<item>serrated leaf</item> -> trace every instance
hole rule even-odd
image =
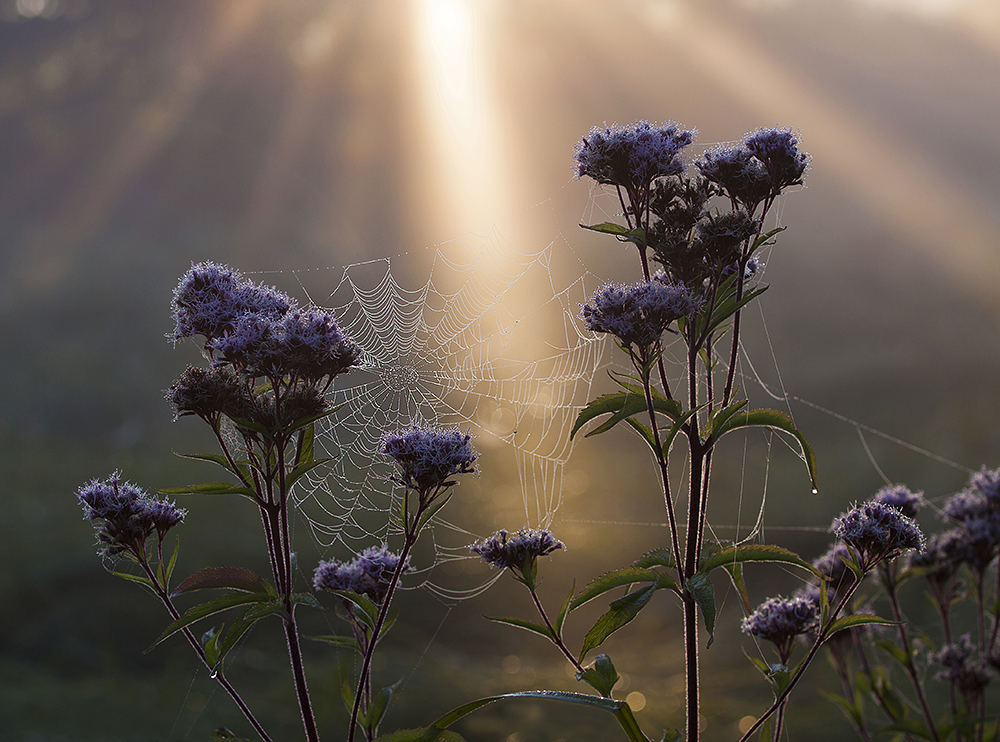
[[[593,430],[588,432],[586,437],[590,437],[607,431],[623,420],[638,413],[648,411],[647,403],[643,394],[630,391],[626,391],[601,396],[589,403],[579,414],[570,435],[571,440],[584,425],[600,415],[612,414],[612,418]],[[660,394],[652,397],[654,410],[674,420],[680,418],[683,414],[680,403],[675,400],[668,400]]]
[[[640,611],[649,601],[656,589],[656,585],[649,585],[611,603],[609,611],[602,615],[587,634],[580,655],[581,660],[591,650],[599,646],[612,634],[633,620]]]
[[[575,610],[591,600],[613,589],[639,583],[651,582],[663,587],[678,590],[675,581],[669,576],[652,569],[633,567],[613,571],[600,576],[591,581],[579,594],[574,597],[570,605],[570,611]]]
[[[750,427],[765,427],[789,434],[796,438],[801,448],[811,481],[814,495],[818,492],[816,468],[816,457],[814,452],[804,435],[796,428],[790,416],[783,412],[776,410],[764,408],[759,408],[750,411],[740,412],[730,417],[715,430],[713,434],[716,440],[728,433],[741,428]]]
[[[279,601],[273,601],[269,603],[252,606],[242,613],[232,624],[219,645],[217,659],[211,662],[213,670],[218,668],[231,650],[235,648],[243,637],[253,626],[256,622],[270,615],[282,616],[285,612],[284,605]]]
[[[157,645],[173,634],[201,619],[240,605],[271,602],[273,598],[267,591],[249,594],[243,593],[229,594],[195,606],[190,609],[179,618],[170,624],[156,641],[153,646]]]
[[[703,433],[706,439],[710,437],[714,431],[724,426],[727,421],[744,407],[748,404],[749,400],[743,399],[735,401],[728,405],[717,409],[710,414]]]
[[[554,635],[548,627],[542,624],[514,617],[487,617],[487,619],[498,623],[509,625],[539,634],[551,640],[555,639]]]
[[[657,445],[652,429],[645,425],[631,418],[626,418],[625,422],[631,426],[643,439],[647,444],[655,456],[659,457],[661,449]]]
[[[709,634],[709,640],[706,648],[710,647],[714,640],[714,628],[716,612],[714,597],[714,586],[706,573],[698,572],[685,580],[685,590],[693,597],[700,608],[706,629]]]
[[[746,544],[732,546],[722,549],[704,558],[698,571],[707,572],[719,567],[746,562],[776,562],[790,564],[805,569],[820,577],[824,576],[814,566],[790,550],[775,545],[759,544]]]
[[[288,474],[286,481],[286,486],[290,488],[295,482],[305,474],[317,467],[327,463],[334,459],[327,457],[325,458],[315,459],[309,462],[298,465]]]
[[[656,566],[661,566],[673,569],[676,565],[673,553],[671,550],[664,548],[651,550],[633,562],[633,566],[639,568],[646,568]]]
[[[217,588],[230,589],[254,593],[266,590],[266,582],[251,569],[243,567],[223,566],[221,567],[206,567],[184,579],[171,593],[171,597],[200,589]]]
[[[645,244],[645,232],[641,229],[631,229],[613,222],[604,222],[599,224],[589,225],[580,224],[581,227],[588,230],[615,236],[622,240],[636,243],[637,244]]]

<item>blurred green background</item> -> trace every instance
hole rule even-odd
[[[220,724],[244,730],[238,713],[178,641],[143,654],[166,622],[162,609],[136,587],[105,574],[72,493],[84,481],[116,470],[147,487],[167,487],[217,476],[169,452],[210,450],[211,440],[190,419],[173,424],[160,392],[198,353],[168,344],[170,291],[191,262],[209,259],[261,272],[295,295],[296,273],[430,248],[464,234],[497,231],[517,250],[531,252],[554,240],[569,243],[582,266],[600,278],[634,278],[630,253],[575,226],[605,205],[571,174],[572,147],[595,123],[672,119],[699,130],[698,145],[735,139],[757,126],[795,126],[813,159],[806,188],[785,198],[780,220],[789,227],[768,260],[763,314],[748,322],[746,345],[761,379],[795,396],[790,409],[818,452],[822,492],[813,498],[799,461],[753,436],[719,460],[714,521],[752,523],[767,479],[764,537],[812,557],[826,549],[825,525],[851,502],[869,497],[888,477],[938,497],[962,487],[970,469],[1000,465],[997,321],[1000,315],[1000,11],[992,0],[368,0],[1,0],[0,25],[0,390],[0,558],[11,570],[0,575],[0,740],[204,740]],[[418,725],[481,693],[537,687],[576,688],[555,653],[533,636],[488,623],[482,615],[530,615],[526,597],[504,579],[484,595],[454,603],[417,590],[401,595],[404,614],[380,659],[379,679],[405,682],[386,727]],[[623,431],[579,443],[567,467],[574,480],[552,527],[571,547],[545,564],[545,595],[555,609],[570,589],[664,541],[663,517],[647,460]],[[606,647],[646,703],[638,718],[650,735],[682,723],[680,620],[666,598]],[[766,706],[770,694],[740,652],[739,606],[718,586],[725,600],[715,645],[703,654],[707,738],[733,739],[738,720]],[[257,518],[243,501],[190,501],[179,572],[210,564],[260,565]],[[521,702],[477,712],[460,729],[471,740],[613,739],[613,720],[572,708]],[[228,672],[278,740],[301,736],[276,626],[260,625]],[[520,495],[510,467],[486,458],[482,477],[462,484],[449,518],[475,533],[519,526]],[[326,730],[344,728],[338,687],[351,662],[318,645],[308,647],[312,688]],[[801,690],[789,721],[792,739],[835,740],[850,734],[838,711],[810,689]],[[762,568],[752,573],[758,597],[795,588],[791,575]],[[440,581],[486,578],[472,561],[442,566]],[[298,559],[307,575],[320,553],[302,528]],[[326,633],[336,621],[318,613],[306,617],[306,633]],[[589,626],[583,616],[568,627],[574,643]],[[755,404],[773,403],[748,383]]]

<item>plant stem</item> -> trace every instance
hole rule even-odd
[[[553,642],[570,662],[579,673],[583,673],[584,669],[581,664],[568,649],[560,636],[551,623],[533,587],[529,587],[530,594],[538,612],[551,633]]]
[[[189,627],[184,627],[181,631],[198,656],[209,671],[212,678],[218,682],[236,704],[244,716],[264,742],[273,742],[257,720],[250,709],[239,694],[224,675],[221,667],[217,669],[213,668],[207,659],[203,646],[193,634]],[[172,619],[176,621],[182,616],[173,604],[165,585],[159,581],[146,560],[142,558],[139,562],[156,589],[156,594],[166,608]]]

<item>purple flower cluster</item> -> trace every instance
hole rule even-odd
[[[182,278],[173,295],[174,340],[195,335],[206,337],[206,350],[219,363],[228,363],[248,377],[282,378],[288,376],[314,382],[346,372],[358,363],[361,351],[339,328],[332,313],[318,309],[301,310],[283,293],[272,287],[255,284],[227,266],[206,262],[193,266]]]
[[[789,128],[761,128],[745,135],[738,145],[725,145],[709,149],[694,164],[705,178],[721,187],[729,197],[752,213],[763,200],[777,196],[786,187],[800,184],[810,161],[809,155],[799,150],[799,141]]]
[[[293,304],[289,297],[275,288],[256,284],[244,278],[238,271],[227,266],[209,262],[193,264],[181,279],[173,293],[172,308],[176,326],[172,336],[174,340],[199,335],[211,340],[232,332],[238,318],[250,312],[272,317],[279,317],[291,309]]]
[[[549,530],[541,529],[524,528],[513,535],[502,529],[489,537],[469,546],[469,550],[480,557],[493,567],[509,568],[520,574],[529,573],[538,557],[547,555],[556,550],[564,548],[564,544],[556,539]]]
[[[904,515],[895,507],[872,499],[835,519],[831,528],[835,535],[858,553],[860,565],[863,571],[870,569],[880,562],[894,557],[907,550],[920,549],[924,543],[923,535],[914,520]]]
[[[399,468],[401,476],[397,480],[406,487],[420,492],[422,496],[433,495],[440,489],[456,484],[451,478],[457,475],[475,472],[474,462],[480,457],[471,444],[471,434],[455,429],[429,428],[413,425],[411,428],[383,434],[380,451],[394,460]]]
[[[630,285],[607,283],[594,294],[589,303],[583,305],[580,315],[591,332],[608,333],[615,335],[623,346],[645,348],[654,345],[672,322],[695,311],[699,305],[686,287],[668,284],[662,273],[649,280]]]
[[[936,679],[952,682],[967,699],[981,693],[992,680],[984,662],[974,659],[975,649],[969,634],[964,634],[957,643],[944,645],[939,652],[931,654],[929,658],[932,662],[943,665],[945,669],[935,675]]]
[[[111,557],[127,551],[139,559],[145,558],[145,542],[155,531],[161,541],[169,529],[181,522],[186,514],[185,510],[166,500],[157,500],[136,485],[120,480],[117,472],[105,480],[93,480],[79,489],[76,493],[86,519],[94,523],[103,552]]]
[[[907,486],[900,484],[886,486],[880,489],[872,499],[876,501],[896,508],[905,516],[912,518],[916,516],[919,509],[923,504],[923,492],[914,493]]]
[[[399,555],[388,550],[386,544],[376,547],[370,547],[362,551],[355,559],[345,562],[330,560],[320,562],[314,573],[314,589],[332,591],[343,590],[350,591],[367,597],[377,604],[381,604],[386,597],[392,578],[399,564]],[[408,557],[402,568],[403,573],[411,570]]]
[[[678,153],[692,143],[696,131],[686,129],[672,121],[657,125],[646,121],[637,121],[633,124],[594,127],[576,147],[575,156],[578,177],[588,176],[601,184],[635,188],[647,185],[656,178],[680,174],[685,167]]]
[[[949,520],[957,525],[956,545],[957,558],[978,570],[984,570],[996,555],[1000,546],[1000,470],[984,470],[972,475],[968,487],[952,496],[944,504],[942,511]]]
[[[790,598],[776,597],[768,599],[742,621],[741,627],[743,632],[774,644],[778,653],[781,664],[787,664],[796,637],[813,631],[819,619],[817,603],[802,594]]]
[[[292,310],[279,318],[260,313],[248,313],[238,318],[231,333],[210,341],[208,347],[216,355],[251,377],[276,377],[289,376],[315,381],[345,372],[357,364],[360,354],[358,347],[341,331],[332,313],[316,309],[304,310]]]
[[[845,589],[851,586],[855,580],[853,574],[846,564],[853,558],[845,542],[837,541],[829,548],[827,552],[819,557],[813,562],[813,566],[829,580],[829,585],[836,590]]]

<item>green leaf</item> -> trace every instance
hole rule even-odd
[[[722,566],[729,575],[733,585],[737,592],[741,600],[744,609],[748,614],[752,612],[752,608],[749,601],[748,592],[743,577],[741,563],[728,563]]]
[[[341,598],[352,604],[359,609],[354,615],[362,621],[369,629],[374,630],[377,620],[379,609],[377,605],[371,600],[365,596],[352,591],[342,590],[336,590],[331,592]]]
[[[570,435],[571,440],[584,425],[600,415],[612,414],[612,418],[586,434],[587,438],[607,431],[628,417],[649,410],[643,393],[628,391],[603,395],[592,401],[580,412]],[[684,415],[680,403],[675,400],[668,400],[659,393],[652,397],[654,410],[663,414],[674,421]]]
[[[206,495],[229,494],[235,494],[244,496],[256,501],[256,492],[252,489],[245,487],[238,486],[228,482],[210,482],[201,484],[191,485],[176,488],[160,489],[159,492],[165,494],[201,494]]]
[[[144,576],[131,574],[130,573],[108,570],[113,575],[129,581],[135,582],[144,586],[155,593],[158,593],[152,581],[148,578]]]
[[[252,606],[242,613],[232,624],[218,648],[218,656],[211,664],[213,669],[217,669],[230,651],[236,647],[241,639],[253,626],[256,622],[270,615],[283,615],[286,609],[280,599],[264,604]]]
[[[398,683],[382,688],[373,700],[367,715],[366,726],[371,730],[376,730],[387,709],[394,690]]]
[[[653,584],[631,593],[611,603],[609,612],[602,615],[587,634],[580,655],[581,660],[591,650],[601,645],[610,635],[630,622],[648,602],[657,586]]]
[[[719,408],[712,412],[707,422],[703,433],[706,440],[710,437],[714,431],[722,427],[740,410],[748,404],[749,400],[743,399],[733,402],[725,407]]]
[[[626,418],[625,422],[638,432],[655,456],[659,458],[661,449],[657,444],[651,428],[631,418]]]
[[[879,734],[892,732],[913,735],[929,740],[933,740],[934,738],[927,727],[925,723],[916,719],[909,720],[900,720],[886,726],[880,728],[874,733]]]
[[[591,581],[581,592],[572,599],[569,610],[573,611],[593,599],[613,589],[637,583],[652,582],[658,587],[666,587],[679,592],[677,585],[671,577],[655,570],[634,567],[613,571],[600,576]]]
[[[586,682],[598,691],[603,697],[611,698],[613,689],[620,678],[607,654],[602,653],[597,656],[593,665],[577,675],[577,679]]]
[[[710,647],[714,639],[714,628],[716,611],[714,597],[714,587],[706,572],[697,572],[685,581],[685,589],[695,600],[701,611],[706,629],[709,634],[709,640],[706,648]]]
[[[430,727],[417,729],[399,730],[383,736],[379,736],[374,742],[466,742],[464,738],[449,730]]]
[[[570,610],[570,606],[575,592],[575,580],[574,580],[569,594],[563,604],[557,617],[554,627],[557,636],[561,636],[565,618]]]
[[[179,535],[175,540],[175,545],[168,563],[164,572],[164,587],[168,587],[176,562],[179,551]]]
[[[716,568],[746,562],[775,562],[791,564],[807,570],[820,577],[823,575],[811,564],[790,550],[775,545],[757,544],[734,545],[720,550],[704,558],[700,566],[700,571],[706,573]]]
[[[308,607],[322,610],[322,605],[316,597],[316,596],[310,593],[292,593],[289,597],[292,605],[304,605]]]
[[[887,640],[880,640],[875,644],[880,648],[886,652],[899,663],[903,668],[909,668],[909,659],[906,653],[902,648]]]
[[[581,227],[588,230],[612,235],[617,237],[622,240],[644,245],[645,243],[645,234],[644,230],[638,229],[631,229],[613,222],[598,223],[600,224],[588,225],[580,224]]]
[[[437,499],[422,515],[417,523],[416,530],[418,532],[444,507],[454,494],[454,489],[443,495],[440,495]]]
[[[514,617],[487,617],[488,620],[517,627],[535,633],[539,634],[551,640],[556,639],[551,630],[545,625]]]
[[[189,454],[177,453],[177,457],[193,460],[197,460],[206,461],[217,464],[229,472],[238,475],[238,473],[231,465],[228,458],[224,455],[211,453],[207,454]]]
[[[361,649],[356,639],[349,637],[333,635],[322,635],[318,636],[307,637],[316,641],[321,641],[336,647],[344,647],[353,649],[361,653]]]
[[[223,588],[255,593],[267,590],[266,582],[258,575],[248,568],[242,567],[224,566],[220,567],[206,567],[183,580],[171,593],[171,597],[196,590],[211,588]]]
[[[313,460],[307,463],[300,464],[293,469],[288,475],[286,481],[286,486],[290,488],[302,476],[318,466],[326,464],[334,459],[327,457]]]
[[[675,568],[676,564],[673,553],[670,549],[662,548],[649,551],[633,563],[633,567],[646,568],[656,566],[661,566],[672,569]]]
[[[713,433],[715,440],[734,430],[746,427],[766,427],[790,434],[799,442],[809,472],[814,494],[818,493],[816,473],[816,457],[814,452],[804,435],[796,428],[790,416],[783,412],[771,409],[761,408],[733,415],[719,425]]]
[[[836,619],[827,631],[827,638],[840,631],[857,626],[869,624],[888,625],[894,625],[894,622],[875,615],[867,614],[853,614]]]
[[[341,697],[348,714],[352,714],[355,697],[354,689],[349,679],[345,679],[341,688]]]
[[[220,651],[219,644],[222,634],[215,626],[211,628],[201,636],[201,641],[205,654],[205,659],[208,665],[214,669],[217,664],[220,657]]]
[[[664,735],[661,742],[681,742],[683,737],[683,733],[679,730],[671,729],[667,729],[664,731]]]
[[[828,692],[820,688],[819,692],[831,701],[841,707],[857,728],[863,723],[863,710],[861,704],[849,700],[843,696],[833,693]]]
[[[153,645],[157,645],[173,634],[203,618],[237,606],[252,603],[266,603],[274,600],[268,592],[258,592],[253,594],[239,593],[226,595],[193,607],[167,627]]]

